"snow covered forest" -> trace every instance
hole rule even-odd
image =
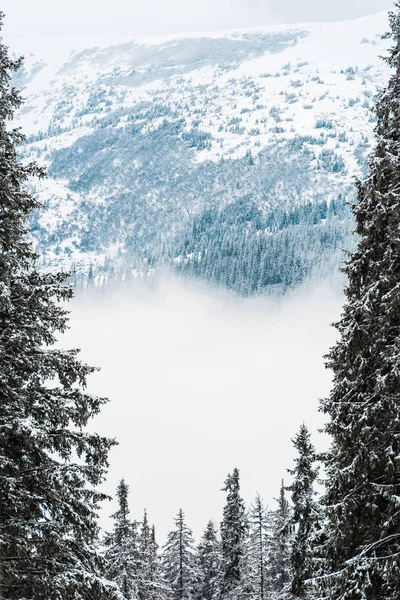
[[[385,13],[339,24],[307,25],[205,34],[191,34],[120,43],[73,46],[61,41],[57,52],[43,45],[27,47],[24,66],[12,80],[27,100],[15,119],[28,136],[19,149],[23,160],[36,160],[48,170],[49,178],[33,185],[32,192],[40,196],[47,210],[32,213],[31,226],[43,268],[72,269],[74,287],[113,287],[116,283],[152,276],[166,269],[180,276],[208,282],[244,297],[267,293],[284,294],[311,278],[335,277],[342,259],[342,248],[354,249],[354,220],[348,205],[355,197],[353,176],[364,176],[373,141],[375,115],[373,110],[376,88],[387,83],[388,69],[379,56],[387,51],[380,34],[388,26]]]
[[[81,361],[78,350],[63,349],[57,343],[70,322],[65,305],[75,295],[69,274],[41,256],[37,234],[45,207],[39,192],[46,173],[29,144],[42,139],[27,139],[13,120],[23,101],[17,87],[23,60],[13,58],[5,44],[0,44],[0,573],[0,600],[400,600],[400,591],[400,1],[389,15],[387,66],[390,76],[376,98],[374,139],[368,163],[359,171],[350,205],[336,188],[332,173],[343,175],[349,168],[338,154],[326,148],[315,157],[329,197],[323,198],[323,187],[299,208],[272,202],[268,213],[254,204],[253,151],[238,159],[249,194],[233,206],[201,206],[188,228],[172,243],[175,268],[186,275],[201,276],[245,295],[264,292],[268,286],[290,287],[304,279],[322,254],[325,271],[335,266],[325,249],[337,251],[337,241],[352,238],[343,268],[346,301],[336,327],[338,339],[325,358],[333,376],[331,393],[319,402],[331,446],[323,453],[315,448],[307,424],[302,424],[292,441],[296,459],[282,475],[282,484],[270,506],[257,494],[249,507],[241,496],[239,469],[235,467],[221,484],[225,502],[219,521],[205,522],[203,535],[196,541],[182,506],[165,541],[157,540],[157,526],[148,514],[130,516],[129,472],[116,489],[117,510],[112,517],[113,526],[104,532],[99,523],[100,508],[109,499],[101,490],[109,468],[109,452],[119,441],[95,433],[92,422],[109,400],[89,394],[86,382],[97,369]],[[57,151],[49,174],[77,168],[79,152],[70,148]],[[274,187],[279,177],[279,153],[268,159],[266,149],[258,154],[259,186],[264,184],[269,165],[275,162]],[[212,139],[194,128],[182,137],[202,150],[212,147]],[[74,185],[85,192],[91,169],[100,169],[98,151],[83,173],[78,172]],[[301,156],[290,166],[312,186],[307,157]],[[140,232],[128,228],[132,247],[143,242]],[[294,138],[290,143],[299,149],[315,140]],[[217,178],[231,169],[221,160]],[[98,132],[85,138],[90,147],[98,137]],[[172,125],[161,122],[161,129],[167,136]],[[55,236],[47,259],[61,241]],[[317,128],[330,131],[329,121],[324,120]],[[281,178],[290,167],[282,158]],[[344,224],[356,223],[353,235]],[[145,246],[154,242],[148,229]],[[279,37],[273,44],[291,43]],[[344,75],[351,86],[353,72]],[[69,224],[64,213],[60,228]],[[51,235],[44,227],[38,237]],[[150,253],[143,261],[151,266]],[[85,276],[95,277],[92,267]],[[159,490],[160,503],[166,490]],[[59,134],[62,124],[53,124]],[[264,477],[268,476],[266,455]],[[170,216],[165,210],[164,225]]]
[[[299,454],[293,469],[294,483],[286,489],[283,482],[277,493],[276,508],[269,511],[258,493],[248,511],[240,494],[240,480],[238,468],[229,473],[222,490],[227,494],[219,533],[212,519],[207,524],[203,534],[197,545],[182,508],[176,515],[174,528],[168,535],[166,542],[159,553],[154,526],[150,527],[146,510],[140,522],[129,518],[128,494],[129,488],[123,479],[117,489],[119,509],[113,516],[115,529],[106,536],[104,556],[106,573],[110,580],[116,582],[124,598],[196,599],[237,598],[270,598],[303,597],[306,581],[311,575],[311,540],[317,543],[322,523],[313,485],[318,475],[315,450],[311,443],[307,428],[304,424],[293,442]],[[293,508],[287,498],[287,490],[291,492]]]

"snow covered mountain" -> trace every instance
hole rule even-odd
[[[379,56],[386,53],[381,36],[388,26],[386,13],[349,22],[278,27],[128,41],[42,40],[7,41],[12,50],[25,52],[26,61],[15,82],[27,99],[17,118],[28,138],[22,150],[23,159],[36,159],[48,168],[49,177],[34,188],[48,208],[34,219],[33,230],[45,263],[75,269],[78,277],[125,277],[150,270],[161,262],[189,275],[203,277],[246,294],[265,290],[272,285],[287,289],[314,273],[324,275],[341,261],[341,247],[351,247],[352,220],[346,202],[354,195],[353,177],[362,175],[373,140],[374,116],[372,110],[377,87],[385,82],[389,71]]]

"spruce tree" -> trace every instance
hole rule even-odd
[[[155,526],[153,525],[151,529],[150,540],[150,566],[149,573],[153,591],[150,597],[153,600],[163,600],[167,597],[168,587],[163,577],[163,573],[162,566],[158,552],[158,545],[156,541],[156,535]]]
[[[377,106],[376,148],[370,159],[368,179],[358,183],[358,198],[353,208],[359,240],[357,248],[347,261],[344,270],[348,278],[346,301],[340,322],[336,325],[341,337],[328,356],[328,366],[332,369],[334,378],[331,394],[322,404],[322,410],[330,417],[326,430],[333,440],[327,463],[327,488],[324,500],[327,514],[325,578],[319,580],[331,600],[394,600],[400,597],[400,356],[399,350],[400,330],[400,117],[400,3],[396,2],[396,10],[390,14],[390,33],[386,36],[393,41],[387,61],[392,70],[389,84],[380,94]]]
[[[166,596],[167,588],[163,580],[160,560],[158,554],[158,546],[156,541],[155,528],[153,525],[150,529],[146,510],[141,525],[141,530],[139,540],[139,567],[138,590],[138,596],[139,600],[160,600]]]
[[[288,500],[286,499],[284,482],[282,481],[280,489],[280,494],[277,500],[278,504],[278,508],[270,513],[270,523],[271,535],[268,571],[269,585],[271,591],[279,593],[284,592],[288,592],[290,586],[291,576],[291,547],[293,535],[292,516]]]
[[[297,452],[294,468],[288,472],[295,478],[292,485],[286,489],[292,492],[293,515],[292,520],[295,527],[295,531],[291,554],[292,577],[291,590],[296,597],[302,598],[306,597],[306,590],[305,581],[313,576],[313,560],[314,544],[320,527],[320,510],[315,498],[316,492],[313,488],[318,476],[318,469],[315,464],[317,459],[315,449],[311,442],[311,437],[306,425],[302,424],[298,433],[293,440],[293,444]]]
[[[138,585],[138,598],[141,600],[148,600],[150,597],[150,591],[151,579],[150,575],[151,555],[151,533],[146,510],[145,509],[141,527],[139,541],[139,559],[140,563]]]
[[[105,544],[107,549],[105,554],[106,566],[106,573],[109,580],[115,582],[125,599],[130,600],[137,597],[138,593],[139,563],[137,524],[131,521],[129,517],[130,512],[128,504],[128,499],[129,487],[122,479],[117,489],[118,511],[112,517],[114,520],[114,527],[112,533],[106,537]]]
[[[99,501],[104,497],[95,490],[105,477],[108,451],[113,442],[86,431],[85,426],[100,410],[105,400],[88,395],[85,391],[87,376],[95,370],[80,362],[76,350],[67,351],[52,347],[58,335],[66,330],[68,323],[67,313],[59,302],[72,298],[72,290],[65,285],[66,275],[62,273],[39,273],[36,267],[37,257],[30,241],[28,220],[34,212],[41,209],[40,203],[27,192],[26,184],[31,178],[45,175],[36,164],[22,164],[18,158],[17,147],[25,139],[20,131],[9,126],[15,111],[21,104],[21,98],[9,82],[22,63],[10,58],[6,47],[0,43],[0,383],[0,595],[8,600],[78,600],[99,595],[106,598],[113,593],[100,576],[99,561],[95,549],[98,533],[97,514]]]
[[[190,600],[194,597],[198,580],[198,571],[196,567],[194,543],[192,530],[186,525],[184,511],[180,509],[175,520],[175,529],[169,533],[166,544],[163,549],[162,562],[164,574],[164,578],[169,587],[170,591],[168,595],[172,600]]]
[[[212,521],[209,521],[197,549],[197,554],[196,558],[199,571],[199,580],[197,586],[196,598],[199,600],[215,600],[220,597],[221,579],[221,545],[218,539],[216,530]]]
[[[236,467],[232,474],[228,474],[223,491],[227,491],[227,497],[226,504],[223,511],[223,520],[221,524],[222,558],[222,595],[227,596],[232,595],[239,585],[241,581],[241,566],[244,555],[246,538],[248,531],[248,526],[244,502],[240,495],[240,480],[239,471]]]
[[[249,511],[249,536],[247,545],[246,560],[247,566],[245,578],[247,587],[253,590],[252,596],[258,600],[263,600],[267,599],[268,585],[267,568],[269,555],[270,543],[270,534],[269,519],[267,510],[259,494],[258,493]]]

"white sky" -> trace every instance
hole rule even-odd
[[[120,445],[112,451],[110,473],[106,491],[113,495],[119,480],[124,476],[131,488],[131,510],[133,517],[140,518],[145,507],[162,540],[172,525],[174,516],[181,506],[187,513],[188,522],[198,536],[210,518],[219,524],[225,495],[220,491],[227,474],[236,466],[241,470],[243,496],[249,504],[258,490],[268,503],[277,496],[281,479],[292,465],[293,451],[291,440],[304,420],[315,432],[325,419],[318,411],[318,399],[329,394],[331,375],[324,367],[323,357],[337,336],[330,323],[339,319],[343,299],[329,288],[300,292],[280,302],[266,299],[246,300],[216,294],[202,287],[175,281],[164,281],[156,291],[144,292],[129,290],[123,295],[114,294],[74,300],[72,307],[72,328],[62,341],[63,347],[81,347],[83,360],[101,367],[101,371],[90,378],[90,392],[111,398],[93,427],[99,432],[119,439]],[[107,516],[114,512],[114,506],[106,505],[102,524],[108,525]],[[321,436],[315,435],[316,445],[327,444]]]
[[[6,13],[5,37],[72,36],[130,36],[180,32],[196,30],[223,29],[233,27],[275,24],[273,23],[335,20],[344,20],[385,10],[393,6],[393,0],[300,0],[111,0],[24,0],[2,0],[1,10]]]

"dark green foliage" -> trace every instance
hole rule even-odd
[[[33,176],[44,175],[35,164],[22,165],[18,160],[17,146],[24,139],[20,132],[9,127],[9,122],[21,102],[18,92],[10,87],[10,78],[20,65],[20,61],[11,61],[5,46],[0,45],[0,596],[9,600],[83,600],[101,593],[105,599],[114,593],[99,576],[99,561],[94,550],[98,533],[97,517],[98,503],[104,497],[96,491],[96,486],[102,482],[107,468],[107,455],[112,442],[84,430],[88,421],[99,412],[104,400],[85,394],[87,376],[95,370],[79,362],[76,350],[64,351],[53,347],[56,337],[66,329],[68,321],[67,314],[59,303],[72,297],[71,289],[63,286],[66,276],[61,273],[43,275],[35,269],[36,256],[28,236],[27,218],[40,207],[39,202],[25,191],[25,184]]]
[[[358,182],[358,200],[353,209],[360,241],[355,252],[351,254],[344,270],[349,279],[346,291],[346,302],[341,320],[337,325],[341,338],[328,355],[328,366],[333,370],[334,384],[330,397],[322,403],[322,409],[330,418],[326,429],[333,439],[332,448],[327,461],[327,491],[324,499],[328,518],[326,551],[325,578],[320,580],[323,594],[334,600],[398,600],[400,593],[400,361],[399,343],[400,337],[400,195],[400,4],[396,2],[396,9],[390,16],[391,33],[387,36],[394,42],[387,62],[394,70],[387,88],[381,92],[377,108],[377,146],[370,160],[370,171],[366,182]]]

